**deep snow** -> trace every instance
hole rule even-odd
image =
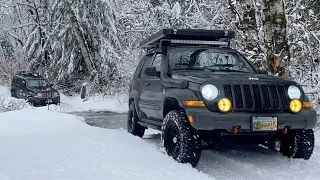
[[[316,145],[313,155],[309,161],[297,159],[289,159],[276,152],[259,147],[224,147],[211,151],[203,151],[199,164],[194,170],[190,165],[177,163],[165,154],[159,140],[159,131],[148,130],[143,139],[131,136],[122,129],[116,130],[109,130],[92,127],[83,122],[83,118],[60,112],[108,110],[119,112],[127,112],[126,103],[116,98],[107,98],[103,99],[99,95],[84,102],[78,97],[70,97],[62,96],[62,105],[37,108],[28,106],[24,101],[9,97],[8,88],[0,88],[0,98],[5,99],[5,105],[16,104],[18,109],[24,110],[0,113],[0,180],[21,179],[25,180],[60,179],[134,179],[196,179],[241,180],[271,179],[278,180],[286,179],[297,180],[320,180],[320,132],[316,132]]]
[[[26,109],[18,111],[13,111],[0,114],[0,180],[7,180],[19,179],[28,180],[48,180],[52,179],[79,180],[83,179],[90,180],[115,180],[117,179],[122,180],[126,179],[133,180],[137,179],[160,180],[174,180],[182,178],[186,180],[203,179],[211,179],[206,175],[186,164],[179,164],[145,141],[118,130],[109,130],[91,127],[82,122],[80,117],[48,111],[41,109]]]

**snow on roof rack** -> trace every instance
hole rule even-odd
[[[182,43],[182,40],[191,40],[208,41],[206,42],[215,41],[228,42],[228,45],[231,39],[235,38],[235,31],[231,30],[214,30],[194,29],[164,29],[152,35],[148,38],[144,40],[140,43],[140,47],[143,48],[151,48],[156,46],[159,45],[162,39],[171,40],[175,40],[179,39]],[[209,44],[211,45],[215,45],[216,44]]]
[[[34,72],[26,71],[18,71],[17,74],[21,76],[30,77],[42,77],[40,75]]]

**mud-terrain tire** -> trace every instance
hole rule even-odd
[[[12,97],[16,98],[16,94],[14,90],[11,90],[11,97]]]
[[[127,123],[127,132],[133,134],[131,135],[137,136],[142,138],[145,132],[145,129],[147,129],[139,124],[138,123],[139,119],[137,114],[136,111],[134,102],[131,102],[129,107]]]
[[[37,105],[37,104],[33,99],[32,97],[28,97],[27,100],[28,103],[32,106],[36,107]]]
[[[175,110],[168,113],[165,118],[162,127],[162,134],[161,139],[164,146],[168,155],[172,157],[175,160],[180,163],[190,163],[195,168],[198,163],[201,155],[202,145],[196,130],[193,128],[191,126],[187,119],[187,117],[184,111],[177,111]]]
[[[313,152],[315,143],[314,134],[313,130],[291,130],[285,135],[283,137],[281,141],[280,152],[285,156],[292,158],[300,159],[309,160]]]

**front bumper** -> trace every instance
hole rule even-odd
[[[192,127],[199,130],[217,130],[221,129],[225,130],[231,129],[235,126],[240,127],[241,131],[242,130],[252,131],[252,122],[251,120],[253,116],[261,117],[266,116],[277,117],[278,121],[278,129],[283,129],[284,127],[288,127],[292,129],[312,129],[316,127],[317,119],[317,114],[315,110],[311,109],[304,109],[299,113],[295,114],[291,113],[254,113],[236,112],[232,112],[224,114],[219,112],[212,112],[205,108],[187,108],[186,111],[188,116],[193,116],[193,123],[191,123]]]
[[[35,103],[36,104],[40,105],[47,104],[59,104],[60,102],[60,96],[56,96],[58,97],[50,98],[44,98],[34,97],[33,99]]]

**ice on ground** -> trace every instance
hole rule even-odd
[[[89,180],[138,180],[142,179],[155,180],[173,180],[182,179],[186,180],[203,179],[215,179],[198,171],[187,164],[180,164],[176,162],[171,158],[155,149],[152,145],[141,139],[119,130],[109,130],[92,127],[85,124],[81,118],[71,115],[48,111],[41,109],[25,109],[18,111],[13,111],[0,114],[0,179],[50,180],[65,179],[72,180],[70,179],[79,180],[84,179]]]

